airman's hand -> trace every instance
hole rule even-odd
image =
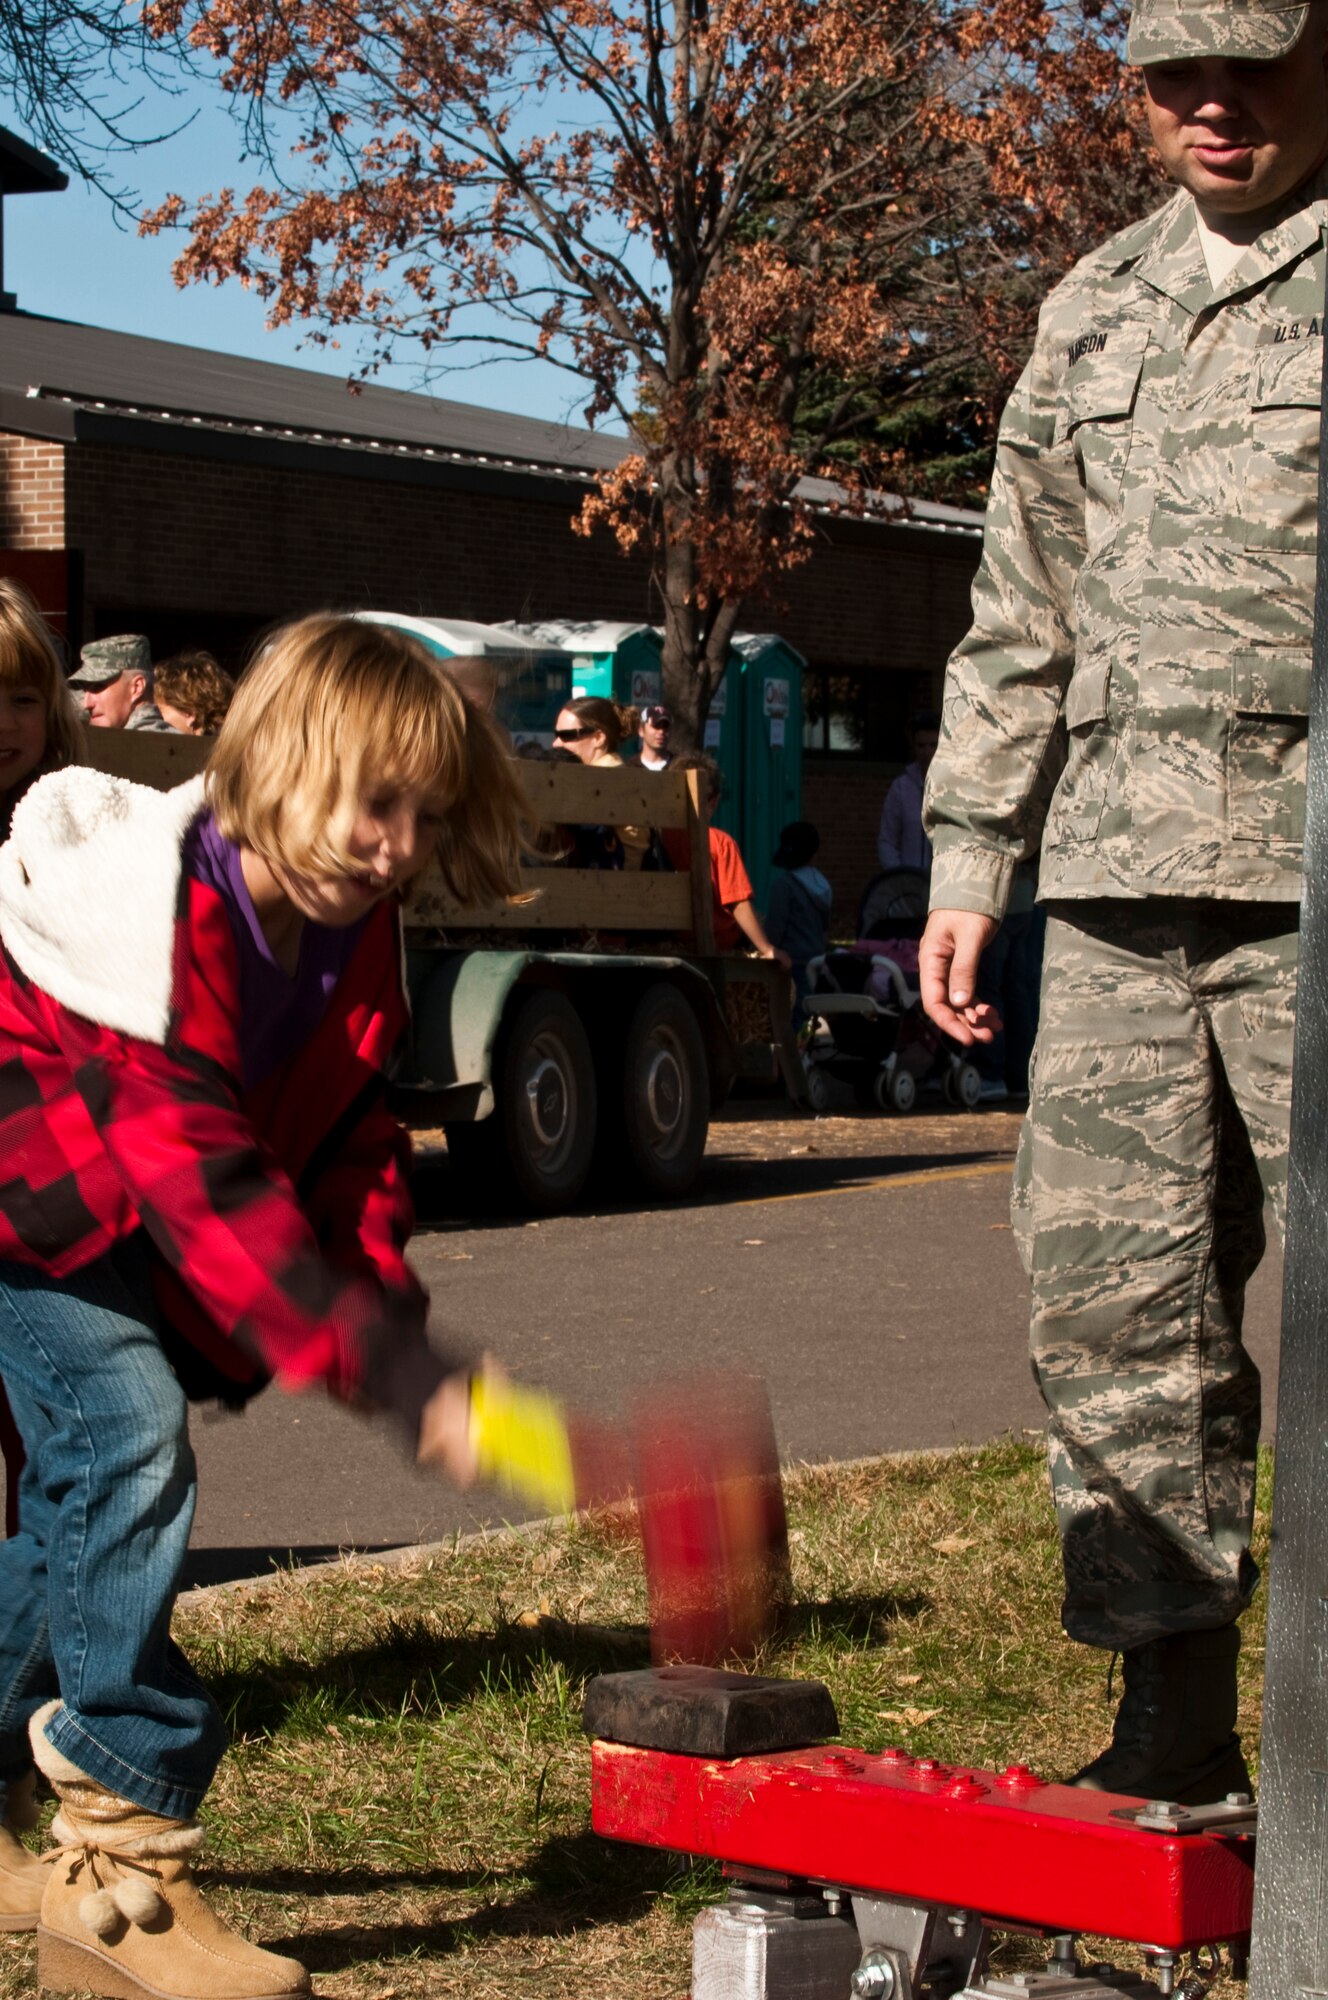
[[[1002,1026],[1000,1015],[992,1005],[975,1000],[979,960],[1000,927],[995,919],[971,912],[939,909],[932,911],[919,947],[919,969],[922,1003],[928,1015],[945,1033],[966,1048],[977,1042],[990,1043]]]

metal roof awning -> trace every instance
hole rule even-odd
[[[68,185],[68,175],[46,155],[11,131],[0,127],[0,195],[55,192],[63,191]]]
[[[344,377],[21,313],[0,319],[0,428],[59,441],[122,444],[202,457],[259,459],[296,469],[500,490],[548,499],[561,486],[589,486],[634,448],[631,439],[551,420],[477,408],[430,395],[349,382]],[[798,494],[821,515],[867,526],[906,528],[968,539],[981,533],[981,514],[886,493],[868,495],[861,506],[831,481],[803,480]]]

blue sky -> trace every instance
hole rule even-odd
[[[261,302],[240,286],[176,288],[170,269],[176,247],[168,237],[141,239],[119,221],[108,199],[73,179],[63,194],[11,197],[4,204],[4,289],[16,294],[21,310],[346,376],[354,365],[354,351],[301,346],[297,330],[266,331]],[[188,197],[226,186],[247,187],[256,176],[241,157],[240,132],[220,108],[198,94],[198,115],[185,133],[158,146],[145,147],[123,165],[121,179],[136,186],[149,204],[174,191]],[[430,384],[437,395],[469,404],[580,424],[585,392],[561,370],[501,360],[438,377]],[[377,376],[383,384],[416,391],[422,386],[418,367],[406,360]],[[0,123],[23,133],[23,128],[0,97]],[[178,104],[163,107],[162,127],[180,116]],[[152,129],[145,112],[142,129]]]

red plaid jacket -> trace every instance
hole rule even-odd
[[[420,1408],[447,1369],[423,1338],[427,1298],[403,1258],[414,1215],[408,1190],[409,1140],[384,1107],[382,1072],[405,1026],[397,913],[385,904],[373,911],[313,1037],[300,1053],[249,1093],[240,1088],[238,956],[226,908],[214,889],[183,876],[175,932],[170,1026],[163,1046],[115,1031],[71,1012],[30,981],[0,946],[0,1256],[61,1277],[87,1264],[142,1224],[154,1248],[163,1314],[217,1387],[240,1399],[272,1374],[293,1387],[320,1379],[344,1397],[359,1393],[417,1425]]]

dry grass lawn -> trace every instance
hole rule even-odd
[[[364,1561],[193,1596],[179,1610],[176,1633],[208,1678],[230,1720],[234,1743],[209,1802],[208,1877],[226,1911],[256,1938],[303,1958],[321,1994],[344,2000],[512,2000],[679,1999],[687,1991],[691,1914],[720,1889],[712,1867],[602,1843],[588,1829],[588,1750],[578,1725],[584,1683],[595,1672],[648,1662],[644,1588],[637,1548],[607,1525],[587,1522],[473,1542],[397,1564]],[[1100,1748],[1109,1727],[1104,1658],[1065,1643],[1058,1631],[1059,1565],[1040,1454],[1012,1444],[964,1454],[801,1471],[788,1481],[797,1599],[787,1633],[764,1664],[772,1671],[824,1677],[836,1698],[846,1741],[989,1766],[1020,1759],[1054,1777]],[[1262,1633],[1256,1614],[1246,1621],[1242,1726],[1248,1747],[1257,1745]],[[0,1937],[0,2000],[33,1991],[35,1955],[30,1940]],[[1025,1939],[1004,1947],[1003,1964],[1038,1963]]]

